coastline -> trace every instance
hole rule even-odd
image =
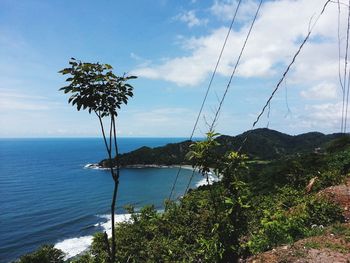
[[[181,168],[186,169],[193,170],[194,168],[190,165],[186,164],[182,165],[166,165],[150,164],[132,164],[134,165],[129,165],[121,166],[121,168],[139,169],[150,168],[178,168],[181,166]],[[101,166],[97,163],[89,163],[85,165],[84,168],[90,169],[94,169],[107,170],[111,168]],[[112,167],[115,168],[117,167]]]
[[[181,164],[168,165],[148,164],[131,164],[133,165],[128,165],[122,166],[119,168],[136,169],[156,168],[178,168],[195,171],[199,172],[198,168],[194,168],[192,165],[186,164],[181,165]],[[104,167],[98,164],[93,163],[89,163],[84,166],[84,168],[91,169],[108,170],[111,168]],[[211,173],[214,174],[214,173],[211,169]],[[115,168],[117,167],[113,167],[113,169]]]
[[[136,164],[132,165],[127,165],[120,167],[123,169],[142,169],[155,168],[159,169],[178,168],[194,171],[198,173],[199,173],[199,169],[195,168],[191,165],[187,164],[181,165],[180,164],[174,165],[168,165],[148,164]],[[220,177],[214,173],[213,169],[209,169],[211,170],[208,175],[209,184],[214,184],[212,183],[216,182],[220,181]],[[89,163],[84,166],[85,169],[107,170],[111,169],[109,168],[103,167],[98,164],[91,164]],[[196,185],[196,187],[207,185],[208,183],[206,178],[201,179]]]
[[[187,170],[195,171],[199,173],[199,169],[195,168],[191,165],[187,164],[181,165],[180,164],[174,165],[168,165],[148,164],[134,164],[132,165],[127,165],[120,167],[123,169],[144,169],[153,168],[162,169],[175,168],[179,168]],[[89,163],[84,166],[85,169],[107,170],[111,169],[110,168],[102,167],[101,165],[97,164],[91,164]],[[213,169],[209,169],[211,170],[208,175],[209,177],[209,184],[220,181],[220,177],[214,173]],[[201,179],[196,185],[196,187],[202,186],[203,185],[207,185],[208,183],[206,178]],[[114,166],[113,169],[115,168]]]
[[[187,164],[181,165],[165,165],[147,164],[137,164],[133,165],[128,165],[121,167],[124,168],[137,169],[154,168],[179,168],[189,170],[194,170],[198,172],[198,170],[197,168],[193,168],[192,166]]]
[[[71,259],[83,254],[89,248],[91,244],[93,239],[93,235],[87,235],[83,236],[79,236],[61,240],[55,244],[55,247],[60,249],[66,253],[65,260]],[[143,169],[154,168],[158,169],[179,168],[186,170],[189,170],[199,172],[198,170],[187,164],[183,165],[171,165],[139,164],[134,165],[130,165],[124,166],[121,168],[132,169]],[[99,215],[98,217],[102,219],[101,221],[96,223],[94,226],[101,227],[102,231],[106,231],[109,237],[112,229],[110,227],[111,223],[110,215],[106,215]],[[116,214],[116,223],[126,222],[130,221],[130,214]],[[111,169],[102,167],[98,164],[89,163],[84,166],[84,169],[105,170]],[[209,184],[219,181],[219,178],[213,173],[209,173]],[[204,185],[208,185],[207,179],[203,177],[200,181],[196,182],[195,187],[196,188]]]

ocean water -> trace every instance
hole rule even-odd
[[[43,244],[53,244],[67,253],[68,257],[76,255],[88,247],[92,239],[92,234],[98,231],[110,231],[110,221],[109,210],[113,186],[113,181],[108,171],[83,168],[87,163],[95,163],[102,159],[106,158],[102,139],[94,138],[69,139],[0,139],[0,262],[10,262],[22,255],[34,250]],[[144,168],[142,169],[122,169],[119,187],[117,205],[117,220],[127,220],[128,216],[122,206],[128,204],[134,205],[136,209],[152,203],[158,210],[163,210],[163,202],[169,195],[173,181],[176,175],[177,168]],[[183,141],[185,138],[120,138],[119,142],[120,152],[127,152],[145,145],[152,147],[161,146],[167,143]],[[182,169],[175,192],[176,197],[182,195],[192,171]],[[196,174],[191,186],[193,188],[204,182],[200,175]]]

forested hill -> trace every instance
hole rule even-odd
[[[230,149],[237,150],[240,146],[248,133],[248,138],[241,151],[253,158],[257,158],[267,160],[276,158],[285,155],[294,154],[300,152],[308,152],[313,151],[317,148],[322,148],[331,141],[341,136],[340,133],[326,135],[319,132],[312,132],[293,136],[265,128],[257,129],[235,136],[229,136],[223,135],[217,138],[217,140],[221,145],[224,152]]]
[[[332,140],[341,136],[341,134],[333,134],[327,135],[317,132],[312,132],[299,135],[293,136],[265,128],[261,128],[246,132],[236,136],[221,135],[216,139],[220,144],[217,150],[224,153],[228,150],[238,150],[246,136],[249,132],[248,138],[241,151],[254,159],[269,160],[274,159],[286,155],[304,152],[310,152],[314,151],[318,148],[322,148]],[[178,143],[168,144],[164,146],[155,148],[143,147],[131,152],[120,155],[120,162],[121,166],[136,165],[172,165],[189,162],[184,158],[189,149],[190,141],[185,141]],[[109,166],[107,160],[103,160],[98,164],[105,167]]]

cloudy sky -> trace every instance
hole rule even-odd
[[[24,1],[0,0],[0,137],[76,137],[99,136],[98,123],[94,116],[84,112],[78,112],[67,103],[67,96],[57,90],[64,85],[64,77],[56,73],[68,65],[69,58],[74,57],[83,61],[108,63],[113,66],[117,74],[129,73],[139,76],[132,83],[135,88],[135,95],[120,113],[118,123],[120,136],[189,137],[209,81],[237,4],[237,0],[145,0],[111,1],[28,0]],[[226,98],[216,129],[219,133],[235,135],[249,129],[271,93],[307,33],[309,26],[314,23],[325,2],[321,0],[265,0]],[[257,127],[267,127],[291,134],[315,131],[331,133],[340,131],[341,106],[341,89],[339,83],[338,26],[338,5],[331,2],[315,27],[311,39],[304,48],[283,84],[271,103],[270,112],[262,117]],[[201,118],[196,135],[201,136],[205,133],[225,88],[259,2],[252,0],[243,0],[239,12]],[[341,4],[340,36],[342,68],[346,38],[347,4]]]

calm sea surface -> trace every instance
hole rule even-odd
[[[0,263],[9,262],[16,259],[21,255],[36,249],[40,245],[49,243],[54,244],[72,256],[87,248],[91,241],[91,235],[97,231],[109,230],[109,210],[112,193],[113,182],[108,171],[88,169],[83,168],[88,163],[95,163],[106,157],[102,139],[93,138],[75,139],[0,139]],[[164,200],[168,196],[178,168],[147,168],[145,169],[122,169],[120,181],[117,205],[117,213],[121,216],[126,213],[122,207],[128,203],[138,208],[148,204],[154,204],[157,209],[162,210]],[[145,145],[152,147],[164,145],[167,143],[183,141],[185,138],[120,138],[119,142],[120,152],[127,152]],[[182,195],[191,174],[191,170],[182,170],[176,189],[176,195]],[[202,179],[197,173],[191,187],[198,185]]]

